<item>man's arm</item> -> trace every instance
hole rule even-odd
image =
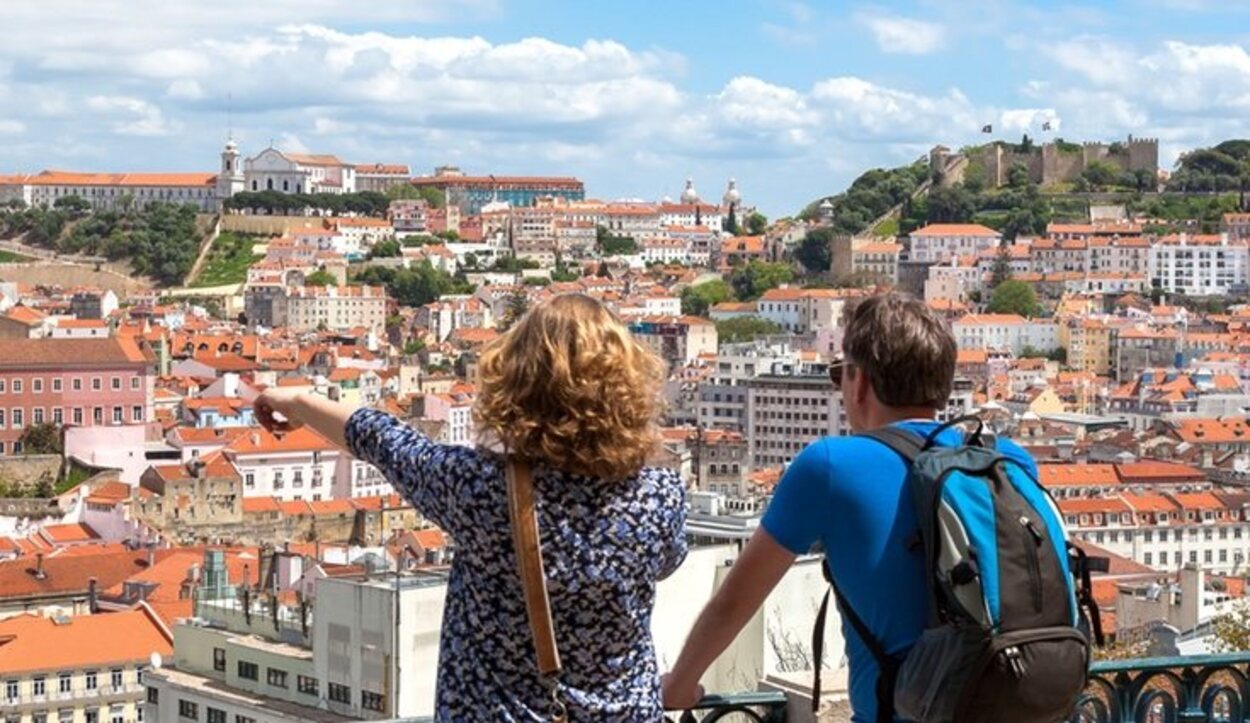
[[[691,631],[673,669],[663,680],[663,699],[666,707],[676,709],[692,707],[702,695],[699,680],[707,669],[731,643],[794,562],[796,555],[777,542],[762,526],[754,534],[733,566],[721,587],[705,607]]]

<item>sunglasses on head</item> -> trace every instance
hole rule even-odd
[[[842,353],[838,353],[831,361],[829,368],[829,375],[835,390],[841,392],[843,369],[853,363],[846,359]]]

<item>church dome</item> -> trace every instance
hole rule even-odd
[[[692,178],[687,178],[685,188],[681,194],[680,199],[683,204],[697,204],[700,200],[697,192],[694,187]]]
[[[731,178],[728,183],[728,187],[723,197],[723,206],[739,205],[741,201],[741,194],[736,185],[736,180]]]

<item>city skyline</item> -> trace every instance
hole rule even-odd
[[[268,145],[338,155],[355,163],[406,162],[416,174],[450,163],[472,172],[577,175],[600,198],[677,196],[687,175],[706,197],[717,197],[729,177],[737,178],[746,200],[773,216],[795,213],[811,199],[841,190],[864,169],[912,161],[935,143],[959,145],[1029,133],[1038,139],[1117,140],[1131,134],[1159,137],[1161,166],[1169,168],[1180,151],[1238,135],[1239,114],[1250,91],[1250,57],[1234,27],[1244,11],[1195,0],[1145,0],[1047,10],[1016,1],[980,4],[975,13],[934,3],[857,3],[835,7],[765,0],[731,7],[698,4],[664,7],[662,16],[632,8],[485,0],[393,4],[371,9],[369,18],[347,3],[216,3],[211,10],[178,2],[149,7],[67,1],[53,17],[42,3],[19,0],[5,6],[14,32],[0,56],[0,171],[75,170],[214,170],[220,145],[231,132],[250,156]]]

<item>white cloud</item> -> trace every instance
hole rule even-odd
[[[1117,85],[1136,73],[1136,60],[1131,51],[1118,43],[1105,38],[1085,36],[1055,43],[1044,43],[1039,46],[1042,51],[1061,67],[1077,72],[1097,84],[1104,85]]]
[[[87,107],[108,116],[129,116],[114,121],[111,126],[114,132],[124,135],[149,136],[167,135],[177,130],[177,125],[167,122],[160,108],[139,98],[116,96],[95,96],[87,99]]]
[[[203,89],[197,81],[190,79],[182,79],[171,82],[166,91],[166,96],[177,99],[188,100],[199,100],[204,98],[205,94]]]
[[[881,50],[888,53],[928,55],[944,46],[946,32],[944,26],[937,23],[896,16],[870,15],[859,14],[857,20],[868,28],[873,35],[877,44]]]
[[[14,135],[24,133],[26,129],[25,124],[14,120],[6,120],[0,119],[0,135]]]
[[[1061,130],[1061,119],[1053,108],[1043,109],[1012,109],[1001,111],[997,127],[1005,132],[1040,132],[1046,123],[1050,124],[1049,132],[1057,132]]]

